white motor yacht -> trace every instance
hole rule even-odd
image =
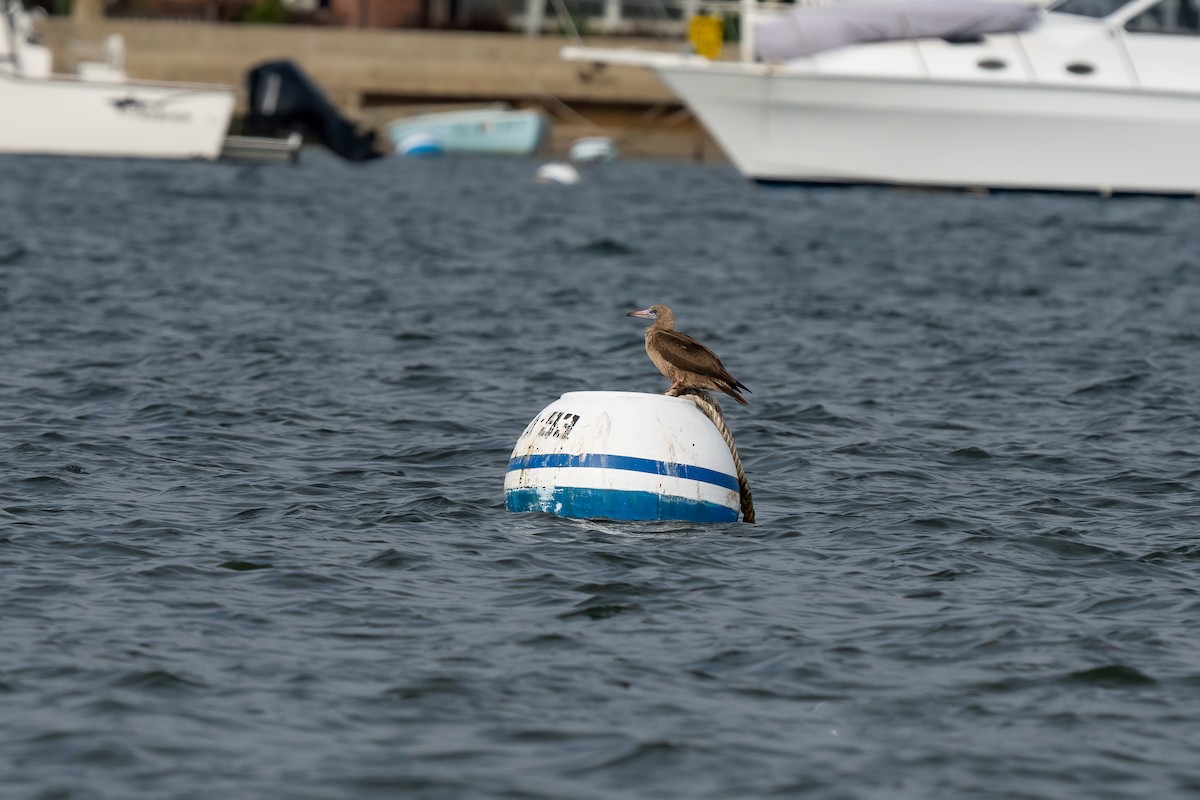
[[[1130,0],[1103,17],[1091,17],[1052,10],[1055,3],[1015,3],[1004,0],[851,0],[815,6],[760,7],[752,0],[742,0],[740,11],[742,36],[739,61],[710,60],[695,54],[570,47],[562,52],[568,60],[641,66],[653,69],[692,110],[744,175],[756,181],[819,184],[880,184],[977,189],[1022,189],[1102,193],[1200,194],[1200,36],[1179,32],[1144,32],[1129,24],[1165,0]]]

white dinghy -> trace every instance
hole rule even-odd
[[[111,39],[107,63],[82,65],[78,75],[53,75],[51,51],[37,41],[31,17],[17,0],[0,0],[0,125],[0,153],[216,160],[221,153],[237,97],[233,87],[128,80],[122,68],[123,53],[117,41]]]

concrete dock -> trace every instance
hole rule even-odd
[[[553,135],[546,151],[559,154],[579,135],[615,136],[627,156],[724,161],[722,152],[679,101],[648,69],[614,66],[603,67],[560,60],[559,50],[572,42],[564,37],[527,37],[520,34],[415,30],[369,30],[289,25],[262,25],[103,19],[84,22],[50,16],[41,25],[45,42],[54,52],[56,72],[73,72],[80,61],[103,60],[104,42],[112,33],[123,36],[126,52],[125,69],[131,78],[228,84],[244,89],[245,71],[265,60],[293,58],[344,112],[364,126],[376,128],[391,119],[431,108],[486,103],[543,108],[554,120]],[[683,44],[679,41],[597,37],[586,40],[585,45],[675,50]]]

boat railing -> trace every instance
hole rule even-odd
[[[26,6],[19,0],[0,0],[0,50],[0,63],[9,62],[12,66],[11,71],[17,75],[27,75],[30,70],[40,73],[42,59],[38,57],[40,51],[48,52],[40,40],[38,28],[47,16],[47,12],[41,6]],[[45,61],[47,72],[49,62]]]
[[[0,17],[3,30],[0,34],[4,38],[0,45],[0,63],[7,62],[12,65],[11,69],[14,74],[20,75],[22,71],[21,58],[22,38],[27,35],[25,19],[25,13],[18,0],[0,0]]]
[[[1134,60],[1129,50],[1123,24],[1115,27],[1109,27],[1109,33],[1128,73],[1131,83],[1135,87],[1140,87],[1142,83]]]

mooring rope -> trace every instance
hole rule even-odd
[[[749,484],[732,434],[726,425],[719,405],[709,393],[692,389],[680,395],[689,399],[709,418],[718,430],[725,442],[733,459],[736,469],[739,488],[741,513],[745,522],[755,523],[755,513]]]

